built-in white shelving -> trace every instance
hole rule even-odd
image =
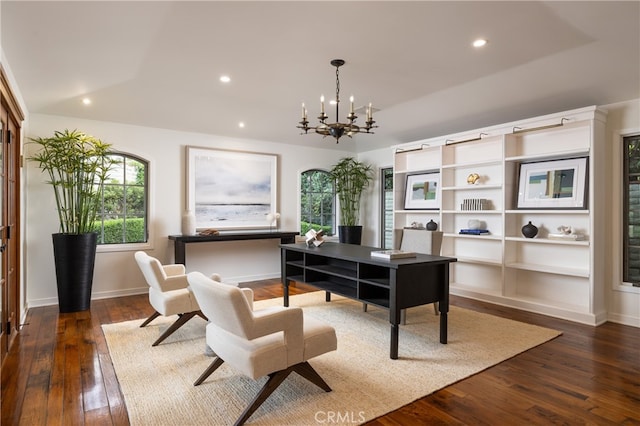
[[[443,233],[442,255],[456,257],[459,261],[451,265],[451,293],[595,325],[605,321],[605,300],[603,226],[597,226],[605,215],[606,207],[595,202],[606,191],[603,178],[605,113],[595,107],[579,109],[396,146],[394,166],[394,228],[398,231],[415,223],[425,224],[433,219]],[[588,158],[587,189],[587,203],[584,209],[521,209],[517,207],[520,164],[583,157]],[[439,210],[404,210],[407,175],[434,171],[440,173]],[[561,240],[548,238],[561,226],[569,226],[584,237],[580,240]],[[460,229],[467,228],[470,220],[479,221],[490,233],[481,235],[459,234]],[[530,221],[540,229],[535,238],[525,238],[521,230]],[[467,210],[470,200],[482,199],[485,210]],[[479,176],[475,183],[468,177],[474,174]]]

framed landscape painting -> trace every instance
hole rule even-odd
[[[277,155],[192,147],[187,146],[187,208],[195,214],[197,229],[253,229],[268,228],[270,224],[266,220],[267,214],[277,211]]]
[[[440,208],[440,203],[439,186],[440,176],[438,172],[430,172],[417,174],[407,175],[406,181],[405,200],[404,209],[426,209],[431,210]]]
[[[587,209],[587,190],[588,162],[586,157],[526,163],[520,164],[519,182],[517,204],[517,208],[522,209]]]

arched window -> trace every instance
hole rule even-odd
[[[301,177],[301,186],[300,190],[301,198],[301,217],[300,230],[302,236],[312,227],[315,231],[322,229],[326,235],[333,235],[335,224],[335,196],[334,183],[329,172],[315,169],[302,172]]]
[[[148,239],[148,162],[132,155],[120,153],[111,155],[116,162],[103,186],[101,202],[101,208],[99,209],[96,229],[99,233],[98,244],[119,244],[146,243]]]

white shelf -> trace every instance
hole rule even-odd
[[[468,162],[453,164],[442,164],[442,170],[449,169],[468,168],[486,166],[499,165],[503,164],[501,159],[493,159],[494,160]]]
[[[394,210],[394,214],[433,214],[438,215],[440,211],[439,210],[435,210],[429,209],[430,210],[425,209],[407,210],[402,209],[400,210]]]
[[[510,214],[532,214],[555,215],[584,215],[589,216],[590,211],[586,209],[576,209],[572,210],[562,209],[553,210],[545,209],[521,209],[515,210],[509,209],[511,210],[505,210],[505,213]]]
[[[490,210],[443,210],[442,213],[445,214],[472,214],[476,215],[481,214],[501,214],[503,210],[497,210],[494,209]]]
[[[500,190],[504,187],[500,184],[494,184],[488,185],[481,184],[477,185],[455,186],[441,187],[441,191],[447,191],[470,190],[477,190],[492,189],[496,189]]]
[[[589,271],[584,269],[576,268],[565,267],[561,267],[546,265],[535,264],[515,262],[510,262],[505,264],[505,267],[524,270],[548,273],[551,274],[571,276],[589,278]]]
[[[456,255],[458,263],[466,263],[495,266],[498,267],[502,267],[502,260],[495,260],[479,258],[475,257],[461,256]]]
[[[589,155],[589,149],[575,149],[577,150],[555,151],[542,154],[530,155],[523,155],[507,157],[505,158],[505,162],[529,162],[542,161],[556,159],[561,159],[573,157],[581,157]]]
[[[514,237],[509,236],[505,237],[505,241],[513,241],[521,243],[545,244],[560,245],[586,246],[589,246],[589,241],[587,240],[571,241],[573,240],[559,240],[544,238],[534,238]]]
[[[472,239],[497,240],[502,240],[502,236],[489,233],[490,234],[484,234],[476,235],[470,234],[448,233],[444,233],[443,236],[451,238]]]

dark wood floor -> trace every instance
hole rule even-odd
[[[370,425],[451,424],[484,425],[558,424],[571,425],[640,425],[640,329],[611,323],[596,328],[452,296],[452,304],[504,317],[561,330],[562,336],[375,420]],[[145,295],[92,301],[91,311],[69,314],[59,314],[56,307],[35,308],[28,312],[27,322],[2,367],[1,425],[129,425],[128,415],[101,329],[101,324],[146,318],[152,311]],[[280,296],[282,292],[280,281],[272,280],[245,284],[255,289],[256,300]],[[306,292],[309,288],[298,284],[295,292]]]

